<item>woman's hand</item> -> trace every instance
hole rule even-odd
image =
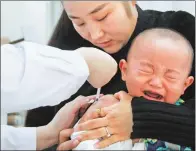
[[[74,148],[80,143],[81,139],[78,137],[72,140],[69,140],[70,137],[73,132],[73,129],[64,129],[66,130],[62,130],[60,133],[59,138],[59,147],[58,145],[57,150],[61,151],[62,150],[70,150]]]
[[[129,94],[124,91],[120,91],[120,92],[114,94],[114,97],[119,100],[126,100],[131,102],[133,97],[129,95]]]
[[[132,97],[130,96],[125,92],[120,92],[116,94],[115,93],[115,97],[121,101],[111,106],[102,108],[97,110],[89,117],[93,117],[94,119],[87,121],[76,126],[75,131],[88,131],[80,135],[82,141],[87,140],[97,139],[103,137],[105,138],[94,146],[97,148],[103,148],[108,146],[119,141],[121,141],[129,139],[132,131],[133,122],[132,121],[132,112],[131,103]],[[111,135],[110,137],[106,137],[108,133],[107,134],[107,130]]]
[[[95,96],[90,96],[86,97],[82,96],[77,97],[76,99],[64,105],[58,112],[53,119],[48,125],[41,127],[37,128],[37,149],[42,149],[48,147],[57,143],[59,143],[59,139],[61,144],[59,147],[60,148],[64,147],[64,149],[73,149],[70,147],[72,147],[79,143],[79,139],[74,140],[62,143],[64,142],[62,141],[67,141],[69,136],[74,131],[68,128],[72,127],[78,117],[79,111],[89,106],[91,104],[87,103],[92,99],[95,99],[96,96],[94,95]],[[61,137],[62,135],[63,137],[63,138]]]

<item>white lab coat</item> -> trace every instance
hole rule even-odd
[[[89,70],[87,65],[84,59],[78,52],[74,51],[70,51],[60,50],[60,49],[42,45],[29,42],[24,42],[17,46],[7,44],[2,46],[1,47],[1,115],[6,113],[15,112],[32,109],[43,106],[51,106],[59,104],[62,101],[69,98],[72,94],[76,93],[78,89],[82,86],[87,79],[89,75]],[[5,125],[1,125],[1,150],[36,150],[36,128],[16,128],[9,126]]]

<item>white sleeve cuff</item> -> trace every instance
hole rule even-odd
[[[25,127],[17,128],[10,126],[5,125],[1,125],[1,133],[2,131],[1,138],[1,150],[36,150],[36,128],[32,127]]]

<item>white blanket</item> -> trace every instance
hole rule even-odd
[[[131,139],[124,141],[119,142],[112,144],[109,146],[105,148],[101,149],[96,149],[94,148],[94,144],[98,142],[99,140],[97,139],[95,140],[89,140],[81,142],[76,148],[72,149],[73,150],[146,150],[145,148],[145,144],[143,142],[139,143],[134,143],[136,144],[132,145],[132,141]],[[80,134],[84,132],[85,131],[81,131],[79,132],[75,132],[71,135],[71,139],[77,138],[76,137]],[[77,125],[76,123],[75,127]]]

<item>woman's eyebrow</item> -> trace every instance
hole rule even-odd
[[[98,6],[93,10],[88,14],[94,14],[98,12],[104,8],[105,6],[109,4],[110,3],[106,3],[102,4]],[[76,19],[80,19],[80,17],[69,15],[69,18]]]
[[[101,10],[107,5],[110,3],[105,3],[103,4],[102,4],[97,7],[88,14],[92,14],[96,13]]]

